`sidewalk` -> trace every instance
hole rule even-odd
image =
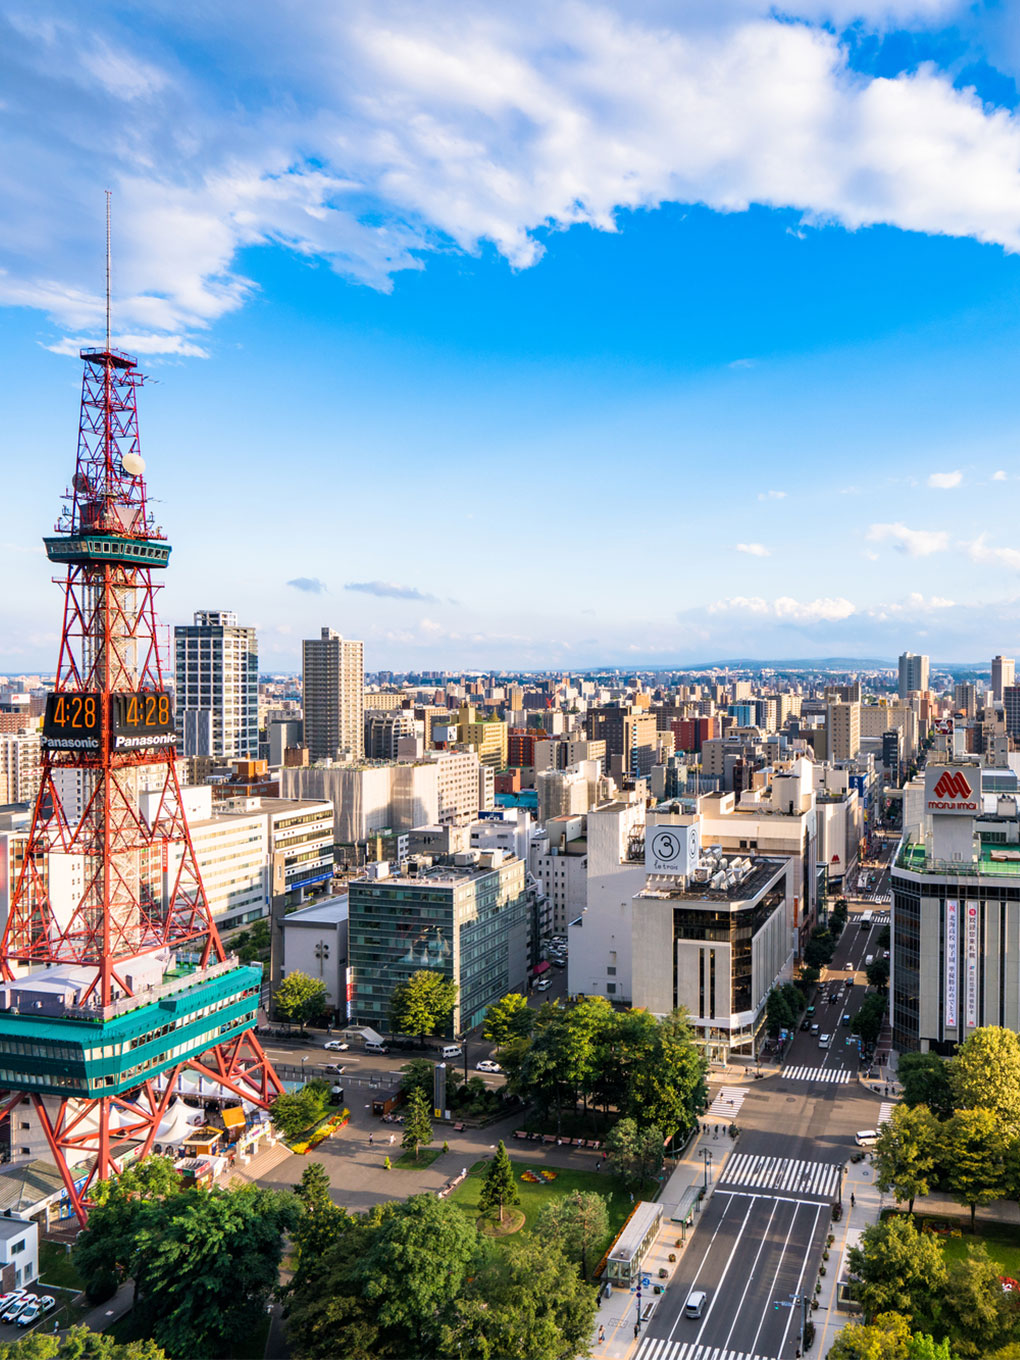
[[[84,1325],[92,1331],[103,1331],[127,1313],[133,1307],[135,1286],[133,1280],[129,1280],[120,1286],[113,1296],[84,1315],[79,1321],[79,1325]]]
[[[810,1313],[817,1331],[813,1354],[823,1360],[841,1330],[857,1316],[848,1310],[840,1310],[837,1301],[838,1284],[847,1278],[847,1256],[850,1249],[858,1244],[863,1229],[879,1221],[886,1197],[875,1185],[875,1173],[869,1157],[858,1163],[849,1163],[843,1189],[844,1215],[838,1223],[832,1223],[830,1231],[835,1241],[828,1247],[829,1259],[821,1262],[827,1273],[820,1278],[821,1290],[818,1296],[818,1307]],[[856,1198],[854,1208],[850,1203],[851,1193]]]
[[[654,1285],[668,1286],[682,1261],[686,1245],[691,1239],[693,1228],[685,1229],[671,1218],[689,1189],[708,1183],[707,1197],[711,1195],[725,1161],[739,1142],[724,1134],[717,1136],[710,1133],[699,1135],[676,1166],[657,1198],[663,1204],[663,1222],[656,1240],[644,1261],[642,1274],[650,1278],[650,1286],[641,1292],[641,1333],[663,1295],[654,1294]],[[637,1318],[637,1290],[614,1287],[611,1295],[603,1298],[599,1305],[592,1342],[594,1356],[608,1360],[626,1360],[636,1348],[638,1341],[634,1328]],[[599,1325],[605,1327],[605,1341],[600,1345],[596,1342]],[[703,1148],[711,1153],[710,1165],[701,1155]],[[695,1211],[695,1223],[706,1201],[706,1197]],[[659,1277],[660,1268],[668,1273],[663,1279]]]

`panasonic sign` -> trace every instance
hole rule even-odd
[[[980,812],[980,773],[976,765],[963,768],[958,766],[928,765],[926,769],[925,788],[925,812],[932,814],[953,814],[974,816]]]

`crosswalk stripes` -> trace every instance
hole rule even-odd
[[[751,1154],[736,1154],[728,1159],[719,1178],[719,1185],[733,1185],[802,1197],[809,1196],[832,1200],[839,1193],[842,1165],[805,1160],[782,1158]]]
[[[852,1074],[847,1070],[820,1067],[798,1066],[784,1067],[780,1072],[781,1077],[792,1080],[826,1082],[835,1084],[848,1083]]]
[[[885,1124],[891,1122],[892,1114],[894,1107],[894,1102],[885,1101],[881,1104],[878,1117],[878,1128]]]
[[[735,1118],[740,1109],[746,1094],[746,1087],[731,1087],[723,1086],[718,1092],[705,1117],[711,1119]]]
[[[891,924],[891,912],[875,912],[872,917],[872,924],[878,926]]]
[[[728,1349],[690,1342],[671,1341],[666,1339],[645,1337],[633,1360],[771,1360],[766,1356],[761,1354]]]

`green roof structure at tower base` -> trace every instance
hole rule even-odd
[[[169,993],[146,1004],[135,997],[129,1009],[110,1018],[84,1018],[82,1012],[51,1016],[12,1010],[0,1011],[0,1088],[71,1099],[122,1095],[182,1064],[198,1058],[214,1045],[226,1043],[255,1027],[262,977],[259,967],[235,966],[210,978],[196,973],[194,983],[176,988],[172,983],[158,990]]]

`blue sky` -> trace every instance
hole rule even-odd
[[[729,656],[891,656],[906,647],[962,662],[1020,649],[1017,374],[1020,333],[1020,31],[1007,6],[935,0],[796,2],[781,14],[755,0],[550,6],[221,4],[212,20],[199,5],[1,5],[0,312],[7,376],[5,486],[0,512],[0,671],[53,669],[60,599],[39,549],[73,465],[81,342],[96,339],[101,321],[103,187],[114,190],[116,333],[154,381],[141,394],[143,452],[174,553],[160,607],[168,624],[200,608],[230,608],[259,628],[264,667],[287,669],[323,623],[365,639],[368,668],[676,664]]]

